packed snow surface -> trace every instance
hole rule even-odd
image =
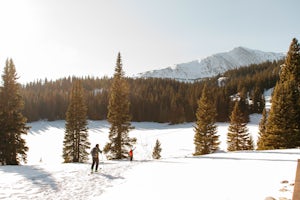
[[[28,156],[28,163],[20,166],[0,166],[0,199],[29,199],[33,200],[42,199],[122,199],[196,199],[219,200],[263,200],[268,197],[291,199],[297,164],[297,161],[300,157],[300,149],[262,151],[226,152],[226,136],[228,123],[217,123],[221,142],[220,149],[218,153],[201,156],[193,156],[194,148],[193,140],[194,134],[193,127],[194,123],[188,123],[176,125],[161,124],[148,122],[132,123],[135,128],[129,135],[137,138],[137,142],[133,162],[127,160],[115,161],[106,160],[105,154],[101,157],[100,172],[92,174],[90,172],[91,161],[81,164],[77,163],[67,164],[63,163],[62,155],[65,121],[50,122],[40,121],[38,122],[30,123],[31,129],[29,133],[25,138],[29,147]],[[102,149],[108,140],[109,125],[107,121],[89,121],[89,138],[92,148],[97,142]],[[257,140],[258,125],[261,115],[251,115],[251,121],[248,125],[249,131]],[[162,150],[162,159],[154,161],[151,157],[156,139],[160,139]]]

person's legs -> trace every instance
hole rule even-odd
[[[93,171],[94,166],[96,162],[95,158],[93,158],[91,169]],[[97,167],[97,166],[96,165],[96,167]]]
[[[95,160],[96,166],[96,171],[98,171],[99,159],[100,158],[96,158]]]

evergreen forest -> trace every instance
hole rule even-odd
[[[129,87],[130,113],[132,121],[147,121],[173,124],[196,121],[197,102],[200,97],[205,83],[213,96],[211,100],[216,106],[216,121],[221,122],[229,122],[229,118],[234,106],[234,102],[232,99],[237,93],[245,96],[252,101],[245,101],[245,109],[249,114],[254,113],[262,113],[264,102],[262,95],[265,90],[274,87],[279,79],[279,70],[284,61],[274,62],[267,62],[260,64],[256,64],[228,71],[221,75],[192,82],[182,82],[171,79],[151,78],[132,78],[126,77]],[[70,94],[73,82],[77,80],[81,80],[85,100],[87,108],[87,118],[90,120],[102,120],[107,119],[109,99],[109,90],[113,81],[113,78],[104,77],[100,78],[96,77],[68,77],[56,80],[38,80],[21,86],[20,92],[24,100],[24,106],[23,115],[27,118],[29,122],[41,120],[46,120],[50,121],[59,120],[65,120],[70,98]]]

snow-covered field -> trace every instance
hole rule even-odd
[[[300,149],[277,150],[269,151],[226,152],[226,136],[228,123],[217,123],[221,142],[220,152],[203,156],[193,157],[194,147],[193,140],[194,134],[193,123],[174,125],[162,124],[146,122],[134,123],[135,128],[129,135],[138,139],[134,153],[134,161],[107,161],[104,155],[100,164],[101,172],[96,174],[90,174],[90,163],[80,164],[63,164],[62,155],[65,121],[47,122],[41,121],[28,124],[32,127],[26,138],[27,144],[30,148],[28,152],[28,163],[21,166],[0,166],[0,199],[85,199],[147,199],[151,200],[158,199],[195,199],[218,200],[263,200],[267,197],[273,197],[277,199],[291,199],[297,164],[297,161],[300,157]],[[92,148],[98,142],[102,149],[108,140],[109,124],[105,121],[89,121],[89,137]],[[252,115],[248,127],[255,140],[257,139],[258,125],[261,115]],[[162,149],[162,159],[153,161],[151,157],[156,138],[160,140]]]

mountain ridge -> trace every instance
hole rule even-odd
[[[149,77],[158,78],[168,78],[185,81],[190,81],[215,76],[223,73],[226,71],[244,66],[248,66],[252,64],[259,64],[268,61],[277,61],[284,58],[285,54],[282,53],[266,52],[263,51],[250,49],[246,47],[239,46],[235,48],[230,51],[226,52],[217,53],[200,60],[194,60],[189,62],[178,64],[164,68],[160,69],[152,70],[140,73],[135,76],[145,78]]]

